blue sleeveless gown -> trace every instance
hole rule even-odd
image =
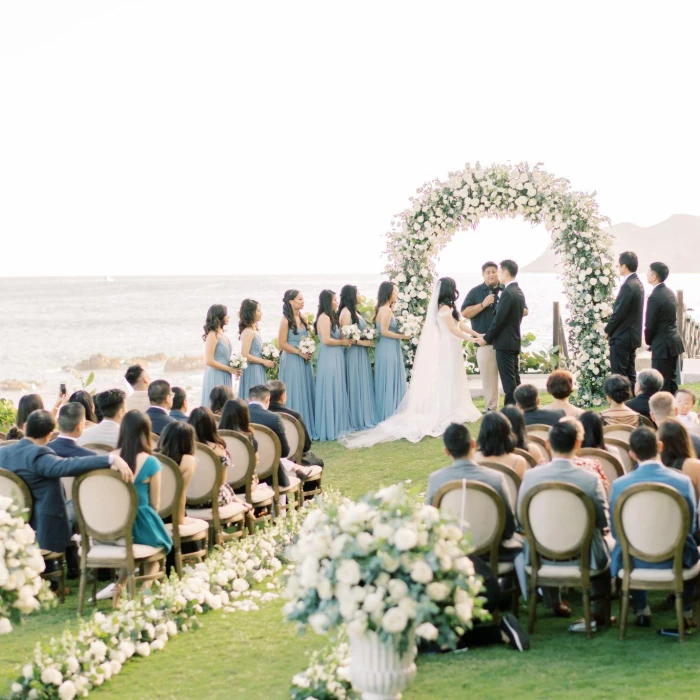
[[[251,387],[258,385],[263,385],[267,383],[266,369],[263,365],[249,362],[248,367],[243,370],[238,389],[238,398],[245,400],[248,398],[248,393]],[[261,357],[263,343],[260,334],[256,333],[251,344],[250,354],[256,357]]]
[[[222,385],[232,388],[232,376],[230,372],[226,372],[207,366],[204,373],[201,400],[200,404],[206,407],[210,407],[209,396],[211,391],[215,386]],[[231,357],[231,348],[227,339],[220,337],[215,348],[214,359],[224,365],[228,365]]]
[[[162,520],[149,501],[149,484],[143,481],[159,472],[162,468],[161,464],[155,457],[149,456],[136,476],[134,483],[138,499],[138,506],[132,530],[134,543],[147,545],[155,547],[163,547],[169,552],[172,547],[172,540],[166,529]]]
[[[376,414],[376,421],[381,422],[393,415],[407,391],[407,382],[400,340],[383,336],[378,326],[379,335],[375,353],[375,370],[374,383]],[[390,322],[389,331],[397,332],[398,325],[393,315]]]
[[[344,434],[351,431],[349,416],[349,404],[346,380],[345,349],[341,346],[327,346],[321,343],[317,366],[316,379],[315,406],[315,431],[319,441],[332,441]],[[340,328],[331,331],[331,338],[340,339]]]
[[[300,413],[313,441],[317,439],[315,432],[315,385],[311,361],[307,362],[298,355],[282,351],[280,360],[279,379],[285,384],[287,391],[287,407]],[[298,348],[301,339],[309,335],[307,330],[303,327],[298,330],[298,334],[294,333],[293,329],[289,329],[287,339],[289,345]]]
[[[376,423],[375,415],[376,411],[374,389],[374,383],[368,347],[355,345],[350,347],[346,351],[346,377],[349,399],[349,410],[350,424],[353,431],[363,430],[373,427]],[[363,331],[367,324],[363,317],[358,314],[358,325]]]

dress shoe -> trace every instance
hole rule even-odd
[[[571,611],[567,602],[563,601],[552,608],[554,615],[559,618],[569,618],[571,615]]]
[[[651,626],[651,615],[638,614],[635,619],[634,626],[639,627],[645,627],[647,628]]]

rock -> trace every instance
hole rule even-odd
[[[111,358],[101,354],[91,356],[88,360],[84,360],[79,363],[76,368],[79,371],[95,370],[114,369],[118,369],[121,365],[121,360],[118,358]]]
[[[0,382],[0,390],[7,391],[28,391],[32,388],[24,383],[18,380],[13,379]]]
[[[138,364],[142,366],[147,366],[151,364],[161,364],[165,362],[167,358],[166,354],[162,353],[158,353],[149,355],[131,358],[131,359],[124,363],[127,366]]]
[[[201,370],[204,364],[204,360],[203,356],[184,356],[181,358],[168,358],[165,364],[164,372],[188,372]]]

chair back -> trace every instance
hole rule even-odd
[[[277,436],[271,429],[265,426],[257,424],[253,424],[258,445],[258,452],[259,462],[256,468],[256,472],[260,480],[273,477],[273,485],[277,483],[278,473],[278,467],[281,456],[281,445]]]
[[[528,437],[527,450],[529,454],[533,457],[537,465],[546,463],[549,461],[548,457],[548,453],[545,447],[542,447],[531,440],[529,435]]]
[[[107,455],[115,451],[115,447],[108,445],[104,443],[90,443],[83,446],[83,447],[92,451],[99,455]]]
[[[541,438],[546,441],[548,437],[551,426],[543,424],[534,424],[526,426],[526,432],[528,437],[533,436],[533,435]]]
[[[595,511],[593,502],[582,489],[572,484],[560,482],[546,482],[537,485],[527,492],[521,506],[522,524],[530,547],[531,564],[534,570],[539,569],[539,561],[541,556],[554,561],[580,559],[582,573],[590,571],[590,547],[595,525]]]
[[[656,433],[657,428],[651,420],[645,416],[641,415],[640,414],[639,426],[642,427],[647,427],[655,431]]]
[[[605,450],[594,448],[582,448],[579,453],[579,456],[595,459],[599,462],[606,477],[607,477],[609,484],[607,489],[609,494],[614,480],[624,475],[624,470],[621,462],[614,456]]]
[[[505,504],[496,489],[484,483],[464,479],[449,482],[441,487],[433,497],[432,505],[440,510],[441,514],[448,514],[456,519],[463,530],[470,533],[475,550],[473,554],[480,556],[487,555],[492,569],[498,572],[498,552],[505,524]]]
[[[179,516],[179,508],[177,507],[181,502],[184,486],[184,481],[179,466],[175,461],[163,454],[155,451],[153,455],[160,463],[162,467],[161,474],[160,501],[160,508],[158,512],[159,516],[163,519],[171,516],[174,523]]]
[[[533,468],[537,466],[537,461],[533,455],[529,452],[521,448],[514,448],[514,453],[524,458],[528,464],[528,468]]]
[[[546,439],[542,437],[538,434],[528,434],[527,438],[530,444],[535,445],[544,457],[546,462],[550,462],[552,458],[551,454],[548,448],[546,443]]]
[[[6,469],[0,468],[0,497],[7,497],[12,499],[19,510],[25,511],[22,516],[27,522],[31,519],[32,506],[33,506],[31,493],[26,483],[23,479],[14,473]]]
[[[620,424],[610,424],[603,427],[604,439],[612,438],[624,441],[629,445],[630,436],[634,429],[632,426]]]
[[[611,448],[615,448],[615,452],[618,456],[623,468],[624,472],[627,473],[636,469],[636,461],[630,456],[630,447],[628,442],[614,438],[610,438],[606,435],[604,439],[606,447]]]
[[[2,440],[4,441],[0,441],[0,449],[11,445],[19,442],[19,440]]]
[[[513,508],[517,504],[518,494],[521,484],[521,480],[517,473],[510,468],[497,462],[485,460],[479,462],[480,465],[498,471],[504,475]]]
[[[690,512],[687,503],[680,493],[668,485],[657,483],[640,483],[629,487],[622,491],[616,503],[613,516],[617,535],[621,545],[623,568],[627,580],[633,567],[632,557],[650,563],[657,563],[672,559],[674,576],[678,585],[682,585],[683,556],[684,547],[690,524]]]
[[[207,445],[197,442],[195,448],[196,467],[187,487],[186,498],[187,505],[194,506],[207,502],[218,503],[218,496],[219,490],[224,480],[224,468],[218,455]]]
[[[290,449],[288,457],[290,460],[298,464],[301,464],[303,450],[305,439],[304,429],[299,421],[295,417],[285,413],[281,412],[276,414],[281,418],[285,433]]]
[[[256,459],[254,446],[249,438],[242,432],[230,430],[219,430],[218,435],[223,438],[226,443],[226,448],[231,458],[232,465],[227,468],[224,480],[236,490],[245,487],[247,496],[251,483],[252,476],[255,471]]]
[[[105,541],[111,541],[124,537],[128,547],[132,540],[132,530],[138,505],[137,493],[133,484],[124,482],[114,470],[100,469],[88,472],[75,478],[72,492],[74,508],[83,540],[89,537]]]

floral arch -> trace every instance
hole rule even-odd
[[[400,289],[396,312],[398,316],[425,317],[429,296],[435,277],[435,258],[457,231],[469,227],[476,228],[483,217],[520,217],[534,225],[544,223],[552,237],[554,249],[563,261],[563,275],[568,306],[568,338],[573,370],[578,382],[578,403],[584,406],[601,405],[604,399],[602,384],[609,368],[607,341],[603,332],[604,320],[612,311],[611,301],[614,282],[612,243],[610,234],[600,228],[607,220],[600,215],[594,195],[572,191],[568,180],[556,177],[536,166],[531,169],[527,164],[482,166],[478,163],[474,166],[467,164],[463,170],[450,173],[445,181],[434,180],[423,185],[411,199],[411,206],[394,219],[387,243],[387,272]],[[404,353],[407,370],[412,367],[415,345],[405,344]]]

